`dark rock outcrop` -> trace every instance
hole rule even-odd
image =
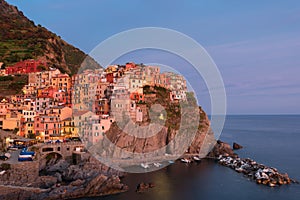
[[[142,193],[147,191],[151,188],[155,187],[154,183],[142,183],[144,182],[140,183],[137,187],[136,192],[138,193]]]
[[[233,145],[233,149],[236,150],[244,148],[243,147],[243,146],[234,142]]]
[[[71,164],[66,161],[61,159],[56,162],[50,162],[42,169],[42,174],[39,175],[38,170],[38,162],[21,163],[17,165],[12,165],[11,169],[6,171],[4,175],[0,176],[0,184],[6,185],[3,187],[12,192],[7,194],[4,190],[0,192],[0,199],[50,199],[48,200],[57,199],[62,199],[77,198],[91,196],[98,196],[118,193],[123,192],[128,190],[127,186],[121,183],[119,176],[123,176],[123,174],[104,165],[87,153],[86,158],[84,161],[76,165]],[[25,170],[30,166],[29,170]]]
[[[207,155],[207,157],[212,158],[218,158],[220,156],[225,156],[238,157],[236,153],[234,153],[231,147],[228,143],[223,142],[219,140],[218,140],[211,152]]]
[[[122,184],[118,176],[111,176],[109,177],[102,174],[99,174],[93,178],[89,181],[85,181],[79,179],[66,186],[62,186],[58,187],[52,189],[50,193],[48,193],[49,196],[45,200],[66,199],[74,198],[87,197],[100,196],[118,193],[127,191],[128,189],[127,185]]]

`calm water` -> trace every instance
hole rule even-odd
[[[188,165],[180,163],[176,163],[159,171],[143,174],[129,174],[123,180],[131,189],[130,191],[122,194],[98,198],[85,198],[89,199],[122,200],[128,199],[133,200],[141,200],[164,199],[168,200],[185,199],[197,200],[202,199],[217,200],[221,199],[225,200],[244,199],[270,199],[274,200],[285,199],[300,199],[300,185],[293,185],[274,188],[259,185],[243,176],[228,168],[219,165],[212,161],[204,160],[199,164],[195,164]],[[228,116],[226,120],[226,124],[220,139],[229,143],[236,142],[242,144],[245,148],[236,152],[242,157],[250,157],[257,161],[266,165],[275,167],[282,172],[286,172],[294,179],[300,180],[300,116],[284,116]],[[138,194],[134,191],[138,183],[143,182],[154,182],[156,187],[143,194]]]

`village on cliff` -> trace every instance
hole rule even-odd
[[[90,144],[94,144],[101,140],[106,132],[115,120],[115,116],[124,112],[128,113],[133,121],[138,122],[143,121],[143,111],[140,107],[144,101],[145,95],[143,91],[144,86],[154,86],[167,88],[170,93],[170,101],[185,101],[187,89],[186,82],[183,76],[170,72],[161,72],[160,67],[154,66],[147,66],[131,62],[124,65],[113,65],[109,66],[105,69],[102,68],[93,70],[89,69],[83,71],[73,76],[63,73],[59,69],[48,67],[45,62],[38,60],[26,60],[19,62],[12,66],[8,66],[0,71],[0,76],[5,77],[17,76],[27,74],[28,76],[28,83],[22,88],[22,94],[7,96],[0,100],[0,129],[7,131],[14,131],[15,134],[22,137],[33,139],[39,142],[45,142],[50,143],[67,141],[76,138],[80,138]],[[7,146],[11,142],[11,138],[7,137],[5,142]]]

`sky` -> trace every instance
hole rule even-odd
[[[7,0],[11,4],[16,5],[28,18],[54,32],[68,42],[88,53],[101,42],[113,35],[132,28],[149,27],[160,27],[172,29],[181,32],[194,39],[205,48],[218,67],[224,81],[227,97],[227,114],[300,114],[300,4],[299,0],[287,0],[283,1],[265,0],[242,1],[238,0],[211,0],[207,1],[197,0],[192,1],[166,0],[154,0],[150,1],[142,0],[128,0],[124,1],[108,0],[29,0]],[[155,51],[146,51],[127,54],[115,62],[134,61],[138,63],[153,63],[164,62],[169,65],[184,69],[186,62],[173,59],[171,55]],[[210,112],[210,100],[208,91],[203,80],[196,78],[191,78],[200,103],[204,109]],[[193,72],[186,70],[188,74]]]

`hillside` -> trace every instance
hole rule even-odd
[[[3,97],[22,93],[22,89],[24,85],[28,84],[28,76],[26,75],[17,75],[15,76],[0,76],[0,97],[3,96]]]
[[[14,6],[10,5],[3,0],[0,0],[0,30],[1,28],[0,37],[0,62],[4,62],[6,66],[25,59],[43,59],[47,61],[49,67],[55,67],[71,75],[76,73],[82,62],[86,57],[87,55],[79,49],[69,44],[56,35],[40,25],[35,25],[33,21],[29,20],[25,15]],[[88,62],[90,68],[99,68],[100,66],[93,59],[89,57]]]

